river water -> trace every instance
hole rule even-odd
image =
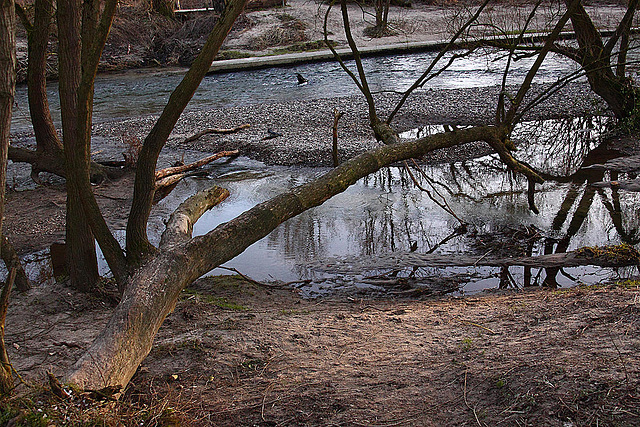
[[[256,103],[341,97],[355,95],[358,89],[336,62],[324,62],[297,66],[207,75],[189,105],[187,109],[206,109]],[[94,121],[98,122],[156,114],[161,112],[171,93],[184,75],[184,69],[141,70],[97,76],[95,87]],[[423,53],[384,57],[364,58],[364,64],[372,91],[404,91],[415,81],[437,53],[427,52]],[[440,75],[429,82],[430,88],[463,88],[492,86],[500,83],[502,70],[506,60],[496,55],[475,54],[455,63]],[[572,71],[575,67],[562,58],[551,55],[538,73],[537,82],[553,82],[562,74]],[[29,127],[26,86],[19,86],[17,90],[12,132],[28,131]],[[523,59],[513,63],[507,83],[515,84],[521,81],[532,63],[533,59]],[[49,98],[55,121],[60,122],[57,82],[51,82],[49,86]],[[309,79],[309,84],[301,86],[297,84],[296,72]]]
[[[367,257],[400,251],[475,254],[479,256],[507,254],[533,255],[586,246],[625,243],[637,244],[640,239],[638,214],[639,194],[594,189],[588,183],[611,176],[575,173],[585,161],[599,161],[611,154],[592,154],[607,120],[599,117],[523,124],[514,137],[524,143],[517,155],[547,173],[559,176],[540,187],[536,196],[537,216],[527,208],[526,183],[506,172],[494,155],[465,162],[423,167],[427,177],[416,178],[434,194],[440,194],[453,212],[467,223],[467,233],[456,235],[461,223],[435,203],[426,192],[416,189],[405,169],[390,167],[362,180],[337,197],[285,223],[226,265],[258,280],[309,281],[299,285],[302,293],[309,296],[342,290],[349,292],[385,293],[389,290],[368,277],[389,272],[360,270],[351,275],[340,275],[312,268],[336,257]],[[207,76],[188,108],[202,109],[252,103],[355,95],[356,87],[334,62]],[[157,208],[168,213],[189,195],[215,183],[231,191],[230,198],[204,215],[194,228],[195,235],[204,233],[262,201],[324,173],[328,169],[272,167],[243,157],[227,165],[206,168],[210,177],[184,180]],[[94,113],[97,122],[158,113],[182,75],[182,69],[100,76],[97,80]],[[546,271],[510,268],[507,282],[501,269],[475,268],[425,268],[394,272],[391,277],[408,276],[415,287],[446,288],[463,294],[493,287],[539,285],[546,279]],[[366,59],[373,90],[403,90],[411,84],[434,53]],[[480,55],[463,60],[429,83],[430,87],[451,88],[480,87],[499,84],[504,60]],[[586,267],[553,273],[560,287],[630,275],[628,270],[599,269]],[[553,56],[539,73],[538,82],[554,81],[562,73],[571,72],[573,65]],[[28,129],[25,88],[19,88],[13,133]],[[509,83],[519,83],[530,64],[530,60],[517,61],[509,76]],[[150,223],[150,234],[158,238],[163,226],[161,218]],[[403,136],[407,137],[438,131],[439,127],[427,127]],[[294,73],[303,74],[311,83],[299,87]],[[50,85],[52,109],[56,110],[56,84]]]

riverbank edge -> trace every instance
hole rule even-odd
[[[275,55],[256,56],[214,61],[209,69],[208,75],[277,67],[284,67],[303,64],[335,61],[335,55],[328,49]],[[452,43],[449,38],[435,41],[408,41],[400,43],[393,43],[384,45],[364,46],[358,48],[358,52],[361,57],[372,57],[438,51],[443,49]],[[521,42],[525,43],[539,42],[546,39],[548,33],[541,32],[528,34]],[[485,38],[473,42],[509,42],[518,39],[518,34],[511,37],[501,37]],[[346,60],[353,59],[355,53],[349,48],[341,48],[335,50],[341,59]],[[558,36],[558,40],[572,40],[576,37],[574,31],[563,32]],[[453,49],[463,49],[469,42],[457,42],[452,44]],[[603,37],[610,37],[616,32],[612,30],[604,30],[600,32]],[[640,33],[640,28],[635,28],[631,31],[636,34]]]

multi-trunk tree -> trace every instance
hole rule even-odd
[[[215,188],[199,194],[187,200],[171,217],[158,249],[150,245],[146,235],[146,221],[149,215],[152,188],[150,179],[155,167],[155,160],[177,117],[173,111],[165,109],[158,123],[165,123],[162,118],[167,116],[167,126],[156,126],[145,140],[137,170],[134,200],[127,230],[127,254],[129,262],[143,262],[124,283],[124,294],[110,321],[81,359],[71,368],[67,380],[88,388],[125,385],[151,348],[153,338],[167,315],[173,308],[182,289],[207,272],[244,251],[251,244],[264,237],[283,222],[343,191],[361,178],[383,167],[405,159],[418,158],[433,150],[483,140],[496,149],[505,163],[513,170],[523,173],[534,182],[542,181],[535,172],[518,162],[509,152],[509,134],[524,97],[536,72],[536,65],[532,69],[516,99],[505,114],[511,121],[445,133],[410,141],[401,141],[389,123],[380,120],[351,36],[344,1],[342,7],[346,32],[356,57],[360,79],[355,80],[368,99],[371,126],[375,134],[386,146],[349,160],[317,180],[293,189],[255,207],[204,235],[192,238],[191,233],[193,225],[202,213],[226,197],[226,191]],[[552,36],[557,35],[569,19],[568,12],[558,22]],[[540,56],[540,63],[550,49],[545,49]]]

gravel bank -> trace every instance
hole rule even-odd
[[[334,108],[345,113],[339,124],[339,153],[342,159],[346,159],[378,146],[368,125],[367,110],[362,97],[351,97],[248,105],[205,111],[187,111],[176,126],[167,145],[166,151],[196,150],[204,152],[237,149],[244,155],[273,165],[329,165],[331,161],[332,127]],[[485,87],[448,90],[429,90],[418,92],[410,99],[395,120],[395,126],[400,132],[431,124],[444,124],[467,125],[489,123],[493,120],[499,87]],[[586,85],[581,83],[575,83],[566,87],[551,98],[527,114],[527,120],[545,119],[581,115],[594,110],[596,101]],[[95,125],[94,133],[109,140],[120,139],[123,132],[143,138],[154,123],[154,116]],[[206,128],[231,128],[245,123],[251,124],[250,128],[231,135],[207,135],[194,142],[183,144],[185,138]],[[479,143],[473,151],[468,148],[432,154],[432,160],[462,158],[484,152],[488,149]],[[376,97],[379,111],[389,112],[399,96],[395,94],[381,94]],[[269,128],[283,135],[272,139],[265,139]],[[538,85],[531,93],[536,93],[544,88]]]

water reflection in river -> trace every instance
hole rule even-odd
[[[640,241],[639,194],[592,187],[590,183],[604,179],[623,179],[615,174],[579,169],[583,165],[601,163],[620,154],[599,148],[597,140],[607,122],[603,117],[522,124],[514,135],[520,146],[517,155],[543,172],[548,181],[537,189],[536,202],[541,214],[535,215],[528,208],[525,183],[520,177],[509,174],[495,155],[462,162],[421,166],[430,180],[415,174],[424,187],[431,186],[446,198],[452,210],[468,224],[466,233],[460,233],[460,222],[440,208],[423,192],[416,189],[406,170],[400,167],[387,168],[365,178],[324,204],[288,221],[227,264],[258,280],[295,281],[308,278],[314,280],[302,288],[305,294],[313,295],[338,289],[384,291],[380,281],[366,277],[387,273],[387,277],[409,277],[415,286],[444,287],[466,293],[486,288],[545,284],[563,286],[595,282],[631,272],[588,267],[550,270],[517,268],[499,269],[481,267],[465,268],[423,268],[394,272],[358,269],[351,275],[340,275],[323,272],[308,267],[336,257],[368,257],[402,251],[432,252],[444,254],[505,255],[536,255],[571,250],[577,247],[624,243],[635,245]],[[259,162],[241,158],[229,164],[209,167],[210,179],[193,178],[185,180],[157,208],[161,214],[149,225],[150,235],[157,240],[164,227],[162,220],[189,195],[214,184],[230,189],[231,196],[219,206],[206,213],[193,229],[195,234],[203,234],[258,203],[314,178],[329,169],[268,167]],[[413,131],[422,135],[441,129],[431,127]],[[33,277],[41,272],[37,262],[31,268]],[[526,143],[534,139],[537,143],[533,145]]]
[[[605,178],[618,178],[603,172],[588,172],[578,169],[584,163],[602,162],[615,154],[597,148],[597,139],[606,119],[590,118],[555,122],[524,123],[514,137],[523,142],[517,156],[545,172],[548,181],[540,187],[535,199],[541,214],[535,215],[528,208],[525,183],[519,178],[505,172],[504,167],[494,155],[445,165],[423,165],[431,184],[418,177],[424,187],[432,185],[446,197],[453,211],[469,225],[467,234],[455,234],[461,223],[432,202],[426,194],[416,189],[406,171],[398,167],[387,168],[361,180],[342,194],[280,226],[267,237],[227,264],[256,279],[291,281],[310,278],[315,280],[311,286],[305,287],[309,294],[323,291],[323,287],[371,286],[364,276],[381,273],[377,271],[358,271],[350,277],[320,273],[308,268],[309,262],[338,257],[366,257],[398,251],[475,254],[479,257],[506,251],[508,255],[534,255],[571,250],[577,247],[624,243],[635,245],[640,241],[640,221],[637,214],[640,195],[592,187],[588,184]],[[257,162],[241,159],[235,163],[213,171],[213,182],[231,190],[231,198],[209,212],[196,224],[195,233],[201,234],[230,219],[246,209],[287,189],[312,179],[324,171],[316,168],[267,168]],[[479,268],[420,269],[393,273],[419,279],[421,284],[432,284],[447,278],[454,285],[462,284],[466,293],[486,287],[534,285],[572,285],[583,282],[590,283],[616,275],[616,271],[588,267],[546,271],[513,267],[506,270]],[[177,204],[185,195],[210,185],[210,181],[192,180],[184,183],[182,189],[163,202],[168,209]],[[534,147],[526,144],[534,135],[539,144]]]

